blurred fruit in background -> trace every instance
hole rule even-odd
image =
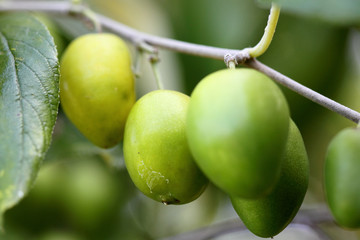
[[[87,141],[64,116],[60,110],[51,148],[47,154],[34,188],[26,198],[5,215],[5,240],[26,239],[33,240],[136,239],[156,239],[189,231],[228,219],[236,218],[236,214],[227,196],[211,184],[201,197],[192,203],[182,206],[165,206],[141,195],[135,188],[124,167],[121,145],[108,150],[99,149]],[[269,9],[262,8],[253,0],[229,0],[225,2],[220,0],[106,0],[87,0],[86,3],[95,11],[139,30],[159,36],[170,37],[189,42],[227,48],[241,49],[255,45],[260,39],[266,25]],[[273,42],[268,50],[259,60],[299,82],[356,110],[360,111],[360,35],[359,30],[340,27],[284,12],[281,14]],[[283,90],[290,104],[291,114],[303,135],[310,161],[310,181],[309,190],[305,199],[305,204],[324,203],[322,188],[323,161],[327,145],[332,137],[341,129],[355,124],[350,121],[288,90]],[[166,89],[176,90],[190,94],[195,86],[203,77],[216,70],[226,68],[222,61],[191,56],[160,49],[160,69]],[[44,22],[48,27],[55,39],[60,56],[67,43],[77,36],[92,31],[78,18],[53,15],[46,15]],[[137,80],[137,98],[157,88],[146,53],[141,60],[141,75]],[[314,232],[303,228],[290,227],[278,235],[278,239],[319,239]],[[325,227],[326,232],[335,239],[356,239],[355,232],[349,232],[330,224]],[[232,238],[258,239],[246,231],[239,234],[234,234]],[[232,239],[230,235],[224,235],[215,239]],[[134,60],[136,55],[135,47],[128,43],[132,50]],[[54,23],[47,23],[48,19]]]
[[[81,237],[76,235],[76,234],[69,232],[62,231],[58,231],[54,230],[55,231],[51,231],[47,232],[38,238],[40,240],[85,240],[85,239]]]
[[[104,156],[108,158],[116,158],[107,151],[94,147],[66,120],[60,115],[52,146],[49,151],[48,157],[41,168],[34,186],[29,195],[15,207],[7,212],[5,217],[6,229],[17,231],[21,230],[30,236],[37,237],[48,231],[58,231],[73,232],[88,239],[96,239],[100,236],[108,236],[118,228],[118,218],[133,192],[129,178],[125,169],[110,168],[105,162]]]
[[[333,112],[325,110],[320,114],[314,115],[308,125],[304,129],[303,133],[306,138],[305,142],[307,147],[311,164],[310,170],[312,175],[311,181],[310,198],[314,198],[318,201],[324,201],[323,186],[323,169],[326,150],[331,139],[341,130],[347,127],[356,127],[355,123]],[[335,79],[337,87],[333,95],[334,100],[357,111],[360,111],[360,44],[360,32],[355,30],[351,30],[348,39],[346,43],[347,44],[344,61],[344,69],[343,74]]]
[[[166,206],[149,199],[142,194],[137,194],[136,198],[129,202],[129,207],[136,221],[141,228],[150,235],[152,239],[158,239],[195,230],[202,227],[205,227],[212,223],[218,214],[217,210],[225,195],[212,185],[210,185],[198,199],[185,205],[170,205]]]

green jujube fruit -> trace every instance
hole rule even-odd
[[[290,120],[289,133],[284,154],[282,159],[280,178],[275,187],[269,195],[259,199],[246,199],[235,197],[231,197],[232,204],[241,219],[249,230],[257,236],[266,238],[275,236],[279,233],[292,221],[299,209],[302,203],[308,187],[309,171],[309,164],[306,151],[301,134],[293,121]]]
[[[84,35],[74,40],[68,47],[64,53],[61,61],[60,68],[61,75],[60,82],[60,94],[62,107],[67,116],[81,132],[84,135],[92,142],[97,145],[104,148],[108,148],[112,147],[122,140],[125,123],[131,108],[135,101],[134,78],[131,68],[131,61],[129,51],[124,41],[115,35],[107,33]]]
[[[324,183],[326,196],[329,207],[337,223],[346,228],[360,228],[360,176],[359,172],[360,166],[360,128],[346,128],[338,133],[329,144],[325,161],[324,175],[325,179]]]
[[[165,90],[158,90],[149,93],[138,100],[130,112],[125,128],[124,143],[123,147],[125,163],[131,178],[135,185],[147,196],[157,201],[167,204],[184,204],[192,201],[199,197],[207,185],[208,181],[199,169],[194,161],[189,149],[185,132],[185,124],[186,116],[189,100],[188,96],[175,91]]]
[[[281,91],[273,81],[263,74],[251,69],[227,69],[218,71],[207,76],[197,85],[191,96],[187,117],[186,130],[190,148],[199,167],[210,180],[221,189],[230,195],[248,198],[258,198],[269,193],[278,179],[280,171],[281,158],[287,138],[289,122],[289,112],[287,102]]]

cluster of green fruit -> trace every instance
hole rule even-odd
[[[98,146],[105,148],[113,147],[122,140],[126,167],[133,182],[148,197],[165,204],[183,204],[191,202],[200,196],[210,181],[230,196],[234,208],[247,227],[255,234],[262,237],[273,237],[284,229],[294,217],[303,201],[307,189],[309,172],[307,155],[300,132],[290,117],[287,102],[278,86],[266,76],[254,70],[248,69],[228,69],[219,71],[205,77],[197,86],[190,97],[179,92],[167,90],[152,91],[136,101],[130,55],[125,43],[117,36],[110,34],[89,34],[80,37],[71,43],[62,57],[61,66],[60,93],[62,106],[68,117],[87,138]]]

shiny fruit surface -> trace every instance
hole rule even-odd
[[[309,176],[309,164],[307,154],[301,134],[293,121],[290,122],[288,139],[282,161],[280,179],[271,193],[263,198],[257,199],[245,199],[233,197],[231,199],[234,208],[248,229],[256,235],[262,237],[273,237],[282,231],[292,220],[295,216],[303,201],[308,186]]]
[[[188,96],[175,91],[163,90],[159,90],[148,93],[137,101],[130,113],[126,124],[124,140],[124,155],[125,163],[131,178],[136,186],[146,195],[154,200],[168,204],[184,204],[193,201],[203,192],[208,182],[195,163],[188,147],[185,131],[185,124],[186,116],[189,100]]]
[[[289,119],[289,112],[286,100],[281,91],[273,81],[263,74],[251,69],[228,69],[218,71],[207,76],[200,82],[192,93],[187,118],[186,129],[190,148],[198,165],[209,179],[221,189],[230,195],[249,198],[256,198],[267,194],[272,189],[279,177],[282,153],[284,149],[288,133]]]
[[[340,132],[333,138],[328,147],[325,163],[325,188],[328,205],[337,223],[346,228],[360,228],[360,176],[359,172],[360,166],[360,128],[346,128]]]
[[[74,40],[64,52],[61,63],[60,94],[61,100],[61,104],[67,116],[82,133],[94,144],[104,148],[109,148],[117,144],[123,137],[125,122],[129,112],[135,101],[134,82],[134,78],[131,68],[131,62],[129,50],[123,40],[115,35],[106,33],[84,35]]]

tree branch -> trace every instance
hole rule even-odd
[[[123,38],[135,44],[144,42],[153,46],[170,50],[186,54],[215,59],[224,60],[224,56],[232,56],[238,62],[255,69],[267,75],[277,82],[318,104],[347,118],[356,123],[360,123],[360,113],[353,110],[330,99],[306,87],[263,64],[257,60],[250,57],[247,49],[239,50],[214,47],[180,41],[156,36],[144,33],[136,30],[100,14],[94,14],[101,26],[119,35]],[[0,2],[0,11],[39,11],[64,14],[68,14],[75,11],[79,12],[87,10],[86,6],[74,5],[68,2],[44,1],[40,2],[34,1],[20,1],[10,2]]]
[[[186,240],[195,239],[200,240],[211,239],[221,235],[236,232],[247,230],[246,226],[242,223],[240,219],[233,219],[229,220],[209,226],[174,236],[162,239],[163,240]],[[318,226],[323,223],[332,223],[334,220],[327,208],[323,205],[320,206],[314,206],[310,208],[304,208],[299,211],[296,216],[291,223],[290,226],[303,225],[309,226],[312,229],[319,235],[321,234],[323,239],[330,239],[325,237],[328,236],[320,230]]]
[[[275,81],[284,86],[301,95],[302,95],[316,103],[337,113],[349,119],[358,124],[360,120],[360,113],[353,110],[345,106],[340,104],[337,102],[318,93],[311,89],[306,87],[286,76],[280,73],[260,62],[254,59],[251,59],[244,64],[259,71],[267,75]]]

